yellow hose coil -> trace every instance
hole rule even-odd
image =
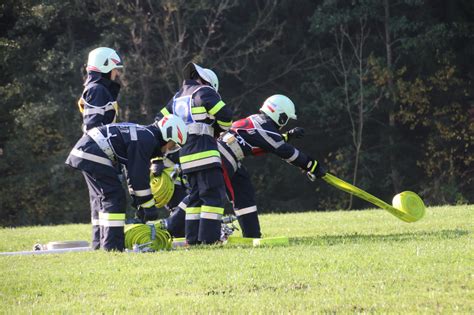
[[[172,179],[169,174],[173,169],[172,167],[171,170],[165,169],[159,176],[155,176],[152,174],[150,174],[150,184],[151,190],[155,200],[156,207],[162,207],[168,203],[171,199],[173,195],[174,191],[174,183]]]
[[[150,243],[146,246],[156,251],[165,250],[170,250],[172,246],[172,238],[168,231],[162,230],[159,223],[157,223],[152,226],[147,224],[133,224],[125,226],[125,248],[132,250],[134,245],[142,245]]]

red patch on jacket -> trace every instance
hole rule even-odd
[[[255,128],[253,123],[251,119],[249,118],[245,118],[234,122],[231,127],[230,129],[234,131],[237,131],[237,129],[244,130],[250,129],[254,129]]]

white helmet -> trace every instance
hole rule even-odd
[[[286,125],[289,119],[297,119],[295,112],[295,107],[293,102],[286,96],[277,94],[267,98],[260,109],[260,111],[264,113],[272,119],[278,126],[282,127]]]
[[[88,56],[87,69],[89,71],[94,71],[103,73],[107,73],[116,68],[123,68],[123,64],[121,59],[117,52],[110,48],[104,47],[100,47],[91,51]]]
[[[186,142],[187,138],[187,128],[183,120],[179,117],[172,114],[170,114],[165,116],[157,122],[158,127],[162,134],[164,141],[173,141],[178,144],[182,145]]]
[[[210,84],[216,91],[217,93],[219,86],[219,81],[217,76],[214,71],[210,70],[211,69],[204,68],[194,63],[190,63],[185,67],[184,72],[183,70],[185,79],[189,79],[191,76],[192,71],[195,70],[202,79]]]

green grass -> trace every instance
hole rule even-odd
[[[144,254],[92,252],[31,256],[0,256],[0,311],[7,314],[28,313],[285,313],[474,313],[474,251],[473,240],[474,206],[429,207],[426,217],[417,223],[407,224],[380,210],[261,215],[261,223],[266,236],[290,236],[290,246],[269,248],[217,247]],[[64,225],[58,226],[0,229],[0,251],[30,250],[33,244],[57,240],[89,240],[89,225]]]

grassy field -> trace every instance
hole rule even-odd
[[[10,314],[27,313],[291,313],[474,313],[474,244],[473,240],[474,206],[435,207],[427,209],[427,216],[417,223],[407,224],[380,210],[341,212],[318,212],[260,216],[265,236],[290,236],[290,246],[269,248],[227,247],[212,247],[145,254],[93,252],[32,256],[0,256],[0,313]],[[57,240],[89,240],[89,225],[64,225],[58,226],[0,229],[0,251],[30,250],[33,244]]]

